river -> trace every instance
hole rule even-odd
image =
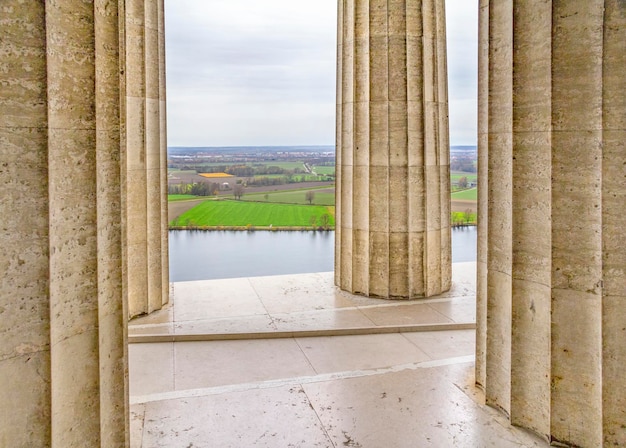
[[[170,281],[177,282],[223,278],[254,277],[265,275],[298,274],[308,272],[324,272],[333,270],[335,236],[334,232],[277,232],[258,231],[254,232],[174,230],[169,232],[170,242]],[[476,227],[452,229],[452,262],[476,261]]]
[[[334,232],[280,231],[186,231],[169,231],[170,249],[170,282],[201,280],[332,271],[334,267]],[[454,228],[452,234],[452,262],[474,261],[476,257],[476,227]]]

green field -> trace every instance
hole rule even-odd
[[[299,190],[279,191],[263,193],[246,194],[240,198],[244,201],[258,201],[278,203],[301,204],[309,204],[304,195],[309,191],[316,193],[312,202],[315,205],[335,206],[335,197],[334,193],[324,193],[318,192],[314,189],[308,189],[304,190]],[[265,194],[269,195],[267,199],[265,199]],[[328,190],[327,186],[324,190]]]
[[[173,226],[229,226],[290,227],[306,227],[310,226],[312,216],[319,218],[326,213],[330,216],[329,225],[334,227],[334,207],[264,203],[237,201],[207,201],[186,212],[169,224]]]
[[[335,173],[335,167],[333,166],[315,166],[314,169],[315,172],[320,175],[334,175]]]
[[[468,182],[476,182],[477,180],[477,174],[473,173],[468,173],[455,171],[451,173],[450,178],[451,178],[451,182],[457,182],[460,178],[465,177],[467,178]]]
[[[297,168],[304,169],[304,166],[302,162],[283,162],[271,161],[267,161],[261,164],[266,165],[264,166],[268,166],[273,166],[281,168],[288,170],[292,170]]]
[[[255,174],[254,179],[271,178],[282,178],[288,176],[284,174],[265,174],[263,175],[256,175]]]
[[[451,212],[451,222],[453,225],[466,224],[476,224],[477,220],[477,214],[475,213],[453,212]]]
[[[295,174],[294,176],[293,174],[293,179],[297,182],[314,182],[319,180],[318,176],[310,174]]]
[[[168,195],[168,202],[173,202],[187,200],[195,199],[199,199],[202,197],[191,195],[172,194],[174,195]]]
[[[227,166],[225,167],[234,166],[273,166],[282,168],[288,170],[292,170],[297,168],[304,169],[303,162],[296,162],[298,161],[290,162],[279,161],[247,162],[240,162],[225,161],[221,162],[199,162],[195,165],[202,166],[212,167],[221,166]]]
[[[454,200],[460,200],[477,201],[477,190],[476,188],[472,188],[470,189],[457,192],[451,194],[451,199]]]

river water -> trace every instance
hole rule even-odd
[[[196,231],[169,231],[170,251],[170,281],[174,282],[301,273],[333,271],[334,265],[334,232],[284,231]],[[476,227],[454,228],[452,234],[452,262],[474,261],[476,257]]]

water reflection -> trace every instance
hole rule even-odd
[[[174,282],[215,279],[332,271],[334,267],[334,232],[256,231],[252,232],[232,231],[170,231],[170,280]],[[476,231],[474,227],[453,229],[452,240],[453,262],[474,261],[476,256]]]
[[[469,226],[465,227],[456,227],[452,229],[452,262],[465,262],[476,261],[477,235],[477,228],[474,226]]]

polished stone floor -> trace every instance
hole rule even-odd
[[[510,425],[503,416],[483,404],[483,397],[473,385],[475,336],[471,326],[475,319],[473,278],[475,263],[454,264],[454,288],[449,294],[424,301],[388,302],[352,296],[335,290],[330,273],[182,283],[173,284],[173,303],[160,313],[132,321],[128,333],[138,338],[130,343],[131,447],[364,447],[543,447],[547,442]],[[163,335],[192,335],[198,340],[162,339]],[[282,333],[280,338],[267,338],[267,331]],[[237,335],[234,340],[223,340],[224,332]]]
[[[131,343],[155,339],[139,337],[148,335],[223,334],[239,334],[289,332],[314,330],[320,335],[333,334],[332,330],[345,329],[417,326],[427,324],[441,325],[446,324],[475,323],[475,262],[453,264],[454,287],[448,293],[427,300],[397,301],[374,299],[348,294],[333,287],[333,272],[248,278],[172,283],[171,304],[161,311],[131,321],[129,332]]]

